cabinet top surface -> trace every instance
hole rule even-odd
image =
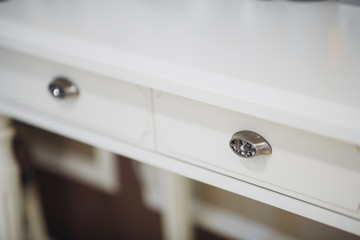
[[[360,7],[353,6],[332,1],[283,1],[227,0],[167,1],[161,0],[149,1],[145,0],[123,1],[97,1],[9,0],[0,2],[0,46],[49,58],[45,53],[50,51],[54,59],[64,59],[76,56],[78,65],[83,67],[88,64],[87,68],[102,71],[114,72],[124,69],[150,77],[146,80],[134,80],[135,83],[204,101],[214,96],[209,103],[225,107],[227,101],[255,104],[253,108],[228,106],[234,110],[284,123],[280,118],[288,117],[280,113],[287,113],[300,122],[289,120],[292,126],[311,130],[316,128],[315,122],[327,122],[329,126],[338,127],[337,132],[331,133],[333,137],[343,129],[352,130],[354,135],[350,141],[360,143],[360,93]],[[273,113],[265,113],[264,109],[274,110]],[[97,63],[103,67],[91,67]],[[341,139],[347,139],[345,135]]]

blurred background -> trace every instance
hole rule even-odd
[[[15,152],[23,171],[25,224],[28,230],[28,239],[37,238],[64,240],[120,239],[164,239],[162,216],[162,210],[164,206],[164,193],[162,188],[164,171],[121,156],[117,156],[105,151],[20,123],[16,122],[17,135],[14,141]],[[299,216],[267,205],[196,181],[188,180],[191,191],[190,208],[183,211],[190,211],[193,239],[206,240],[217,239],[221,240],[232,239],[360,239],[356,236]],[[40,209],[36,211],[36,203]]]

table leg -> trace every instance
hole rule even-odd
[[[21,215],[21,206],[19,174],[19,169],[13,154],[12,143],[12,139],[14,134],[14,130],[11,126],[10,120],[6,117],[0,116],[0,240],[19,240],[22,238]]]
[[[189,240],[193,239],[193,228],[191,218],[191,184],[190,180],[186,178],[179,175],[168,172],[164,172],[163,179],[163,198],[162,221],[163,233],[164,239],[169,240]]]

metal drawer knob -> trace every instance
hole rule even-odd
[[[78,87],[65,77],[56,77],[49,85],[49,90],[54,97],[62,99],[65,98],[69,98],[76,97],[79,95],[79,91]]]
[[[243,130],[245,131],[240,131],[234,134],[231,139],[229,143],[230,147],[231,148],[233,152],[239,156],[246,158],[250,158],[259,155],[269,155],[272,153],[272,149],[270,145],[263,137],[256,133],[251,131]]]

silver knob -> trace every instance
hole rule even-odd
[[[248,158],[253,157],[259,155],[269,155],[272,153],[272,149],[270,145],[263,137],[256,133],[251,131],[243,130],[245,131],[240,131],[234,134],[231,139],[229,143],[230,147],[234,153],[241,157]]]
[[[65,77],[56,77],[49,85],[49,90],[54,97],[62,99],[65,98],[69,98],[76,97],[79,95],[79,91],[78,87]]]

